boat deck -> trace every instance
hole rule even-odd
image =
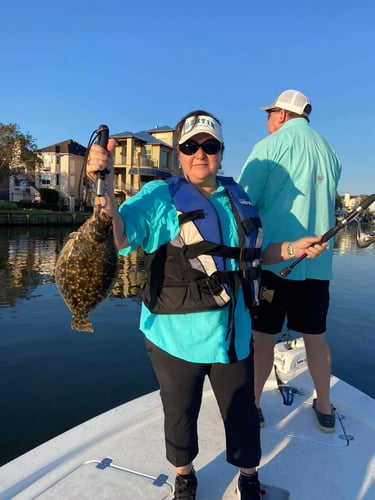
[[[0,499],[89,499],[146,499],[167,499],[172,497],[175,470],[165,459],[163,435],[163,415],[158,392],[153,392],[96,417],[25,454],[0,468]],[[267,424],[262,431],[262,460],[260,470],[260,481],[266,485],[264,500],[286,500],[289,491],[291,500],[311,500],[332,498],[346,500],[369,500],[375,498],[375,401],[339,379],[332,377],[332,401],[337,409],[337,421],[335,433],[323,434],[317,426],[312,406],[313,390],[309,373],[305,369],[293,381],[293,385],[302,389],[303,395],[295,395],[291,406],[285,406],[273,375],[268,380],[262,400],[262,408]],[[238,470],[226,462],[223,426],[213,394],[208,384],[203,399],[199,423],[200,453],[195,462],[198,481],[197,500],[235,499]]]

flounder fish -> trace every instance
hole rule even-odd
[[[55,270],[55,281],[58,291],[73,314],[71,324],[73,330],[93,332],[93,326],[88,316],[89,312],[94,311],[111,292],[116,279],[117,273],[118,257],[113,238],[112,222],[99,205],[94,208],[93,215],[75,232],[71,233],[68,240],[62,249],[58,257]]]

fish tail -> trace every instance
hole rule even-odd
[[[73,315],[71,323],[71,328],[74,330],[86,332],[94,332],[93,326],[91,322],[87,316],[78,315]]]

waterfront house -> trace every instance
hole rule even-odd
[[[343,197],[343,208],[347,211],[345,212],[349,212],[353,210],[358,206],[362,203],[361,202],[369,195],[364,194],[358,195],[351,195],[350,193],[346,193]],[[374,213],[375,211],[375,202],[368,207],[367,211],[370,213]]]
[[[70,139],[39,149],[38,155],[42,162],[35,172],[35,185],[36,189],[47,188],[53,189],[59,192],[61,198],[65,199],[67,203],[77,201],[77,204],[82,197],[84,177],[83,167],[87,148]]]
[[[30,156],[28,157],[23,154],[23,146],[21,140],[16,138],[11,148],[11,155],[8,163],[9,169],[3,170],[0,185],[0,199],[15,202],[26,200],[27,201],[32,201],[36,192],[34,185],[34,172],[35,166],[38,162]],[[6,164],[8,159],[4,158]],[[29,156],[34,153],[29,152]]]
[[[136,193],[146,183],[152,180],[159,179],[166,179],[171,176],[177,174],[179,170],[177,158],[173,146],[173,134],[174,130],[168,126],[158,126],[155,128],[133,133],[128,131],[111,135],[117,142],[115,150],[115,192],[119,203]]]
[[[128,131],[111,135],[117,142],[115,149],[115,193],[119,203],[136,193],[143,185],[151,180],[164,179],[178,173],[178,164],[173,145],[173,129],[168,126],[159,127],[134,133]],[[43,163],[36,173],[35,185],[37,189],[44,188],[50,188],[59,191],[61,197],[66,199],[71,208],[74,199],[76,207],[84,203],[90,205],[93,197],[93,187],[86,186],[83,169],[86,152],[86,148],[71,139],[40,149],[38,153]],[[86,193],[85,188],[91,192]]]

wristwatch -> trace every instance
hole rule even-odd
[[[293,246],[292,242],[289,242],[287,245],[287,253],[289,258],[295,258],[294,249],[293,251]]]

